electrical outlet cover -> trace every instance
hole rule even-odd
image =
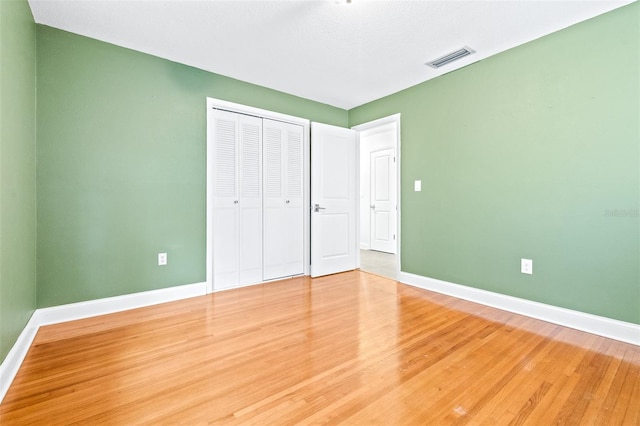
[[[532,274],[533,272],[532,267],[533,261],[530,259],[523,259],[525,258],[521,259],[521,273],[526,274]]]

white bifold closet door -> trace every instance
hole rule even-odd
[[[262,274],[262,120],[256,117],[216,110],[214,114],[213,127],[214,138],[213,161],[214,166],[213,181],[214,190],[213,203],[213,272],[214,286],[215,290],[262,282]]]
[[[263,279],[268,280],[302,274],[304,270],[303,207],[303,126],[265,119],[263,119],[263,223],[264,227],[263,252]]]

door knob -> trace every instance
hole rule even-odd
[[[315,212],[319,212],[320,210],[324,210],[327,208],[322,207],[318,204],[314,204],[313,211]]]
[[[373,210],[375,210],[375,204],[371,204],[373,205],[370,205],[370,209]]]

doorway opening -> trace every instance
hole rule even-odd
[[[399,192],[400,160],[399,156],[400,136],[400,114],[388,117],[354,127],[358,132],[359,170],[359,236],[360,266],[361,270],[393,279],[397,279],[400,267],[399,238]]]

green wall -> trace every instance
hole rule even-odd
[[[640,195],[639,156],[640,132],[640,4],[634,3],[390,96],[349,111],[350,126],[401,112],[402,222],[402,271],[640,324],[639,220]],[[534,275],[519,274],[520,258],[533,258]],[[422,192],[412,192],[413,180],[422,179]]]
[[[346,111],[210,73],[137,52],[44,26],[38,26],[38,179],[38,308],[205,281],[205,257],[206,97],[212,97],[342,126],[349,124]],[[168,252],[168,266],[157,267],[157,252]]]
[[[0,362],[2,362],[20,334],[34,311],[36,303],[36,219],[35,146],[36,70],[36,32],[33,17],[26,1],[2,1],[0,3],[0,295]]]

